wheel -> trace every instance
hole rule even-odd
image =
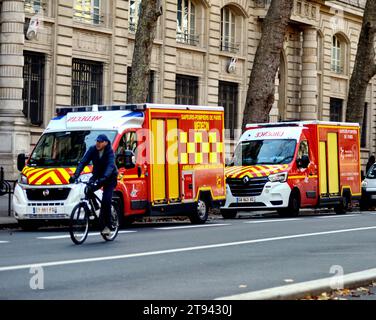
[[[193,214],[189,216],[191,223],[196,224],[204,224],[206,221],[208,217],[208,209],[209,209],[207,204],[203,199],[199,199],[194,213]]]
[[[368,197],[366,197],[362,195],[362,196],[359,202],[359,206],[361,211],[367,211],[369,210],[371,206],[370,201],[366,198]]]
[[[236,218],[237,214],[237,210],[233,210],[233,209],[231,210],[221,210],[220,212],[224,219],[232,219]]]
[[[22,230],[27,231],[36,231],[40,226],[37,222],[33,221],[23,221],[19,220],[18,223]]]
[[[344,194],[342,197],[342,200],[340,204],[335,206],[334,209],[337,215],[338,214],[347,214],[345,213],[349,210],[350,204],[350,196],[348,194]]]
[[[279,209],[277,210],[279,215],[282,217],[295,217],[299,215],[300,207],[300,196],[299,191],[295,190],[291,193],[289,200],[288,207],[286,208]]]
[[[104,240],[109,241],[113,241],[117,236],[119,229],[119,216],[118,207],[116,203],[117,202],[112,202],[111,209],[112,222],[111,233],[108,235],[101,234]]]
[[[86,239],[88,234],[89,224],[89,217],[86,206],[82,203],[79,203],[73,208],[70,219],[70,223],[69,230],[71,239],[74,243],[78,245],[83,243]]]
[[[115,194],[112,199],[112,203],[113,201],[116,205],[117,210],[119,227],[121,227],[132,223],[133,221],[130,223],[128,223],[128,217],[125,217],[124,214],[124,207],[122,199],[116,194]]]

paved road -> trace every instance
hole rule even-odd
[[[194,226],[187,222],[136,224],[130,228],[123,230],[114,243],[104,243],[98,234],[91,235],[81,247],[73,245],[65,229],[46,229],[35,232],[0,230],[0,299],[161,299],[165,300],[184,299],[210,299],[294,283],[330,277],[340,267],[347,273],[376,268],[376,213],[368,212],[343,215],[307,215],[293,219],[281,219],[274,215],[251,217],[247,216],[231,220],[215,219],[202,226]],[[35,290],[38,286],[44,289]]]

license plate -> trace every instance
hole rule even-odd
[[[246,203],[255,202],[255,197],[239,197],[238,199],[237,197],[237,202],[240,203]]]
[[[371,195],[371,199],[376,199],[376,195]]]
[[[57,207],[34,207],[32,211],[33,214],[57,214],[58,212]]]

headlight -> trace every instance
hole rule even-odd
[[[23,184],[28,184],[28,180],[26,176],[24,174],[20,174],[18,181],[18,183]]]
[[[268,176],[269,181],[274,182],[280,182],[282,183],[287,181],[288,173],[286,172],[281,172],[283,173],[272,174]]]
[[[368,183],[365,179],[361,184],[362,187],[365,188],[366,188]]]
[[[92,173],[88,173],[90,174],[84,174],[80,175],[79,179],[80,179],[81,182],[88,182],[92,176]]]

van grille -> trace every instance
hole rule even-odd
[[[242,179],[238,179],[228,178],[226,181],[230,188],[232,194],[236,197],[242,197],[257,196],[261,195],[262,192],[265,185],[268,181],[268,177],[264,177],[260,178],[252,178],[246,183],[244,183]]]
[[[26,192],[28,200],[33,201],[49,201],[62,200],[66,200],[68,196],[71,189],[69,188],[39,188],[37,189],[26,189]]]

